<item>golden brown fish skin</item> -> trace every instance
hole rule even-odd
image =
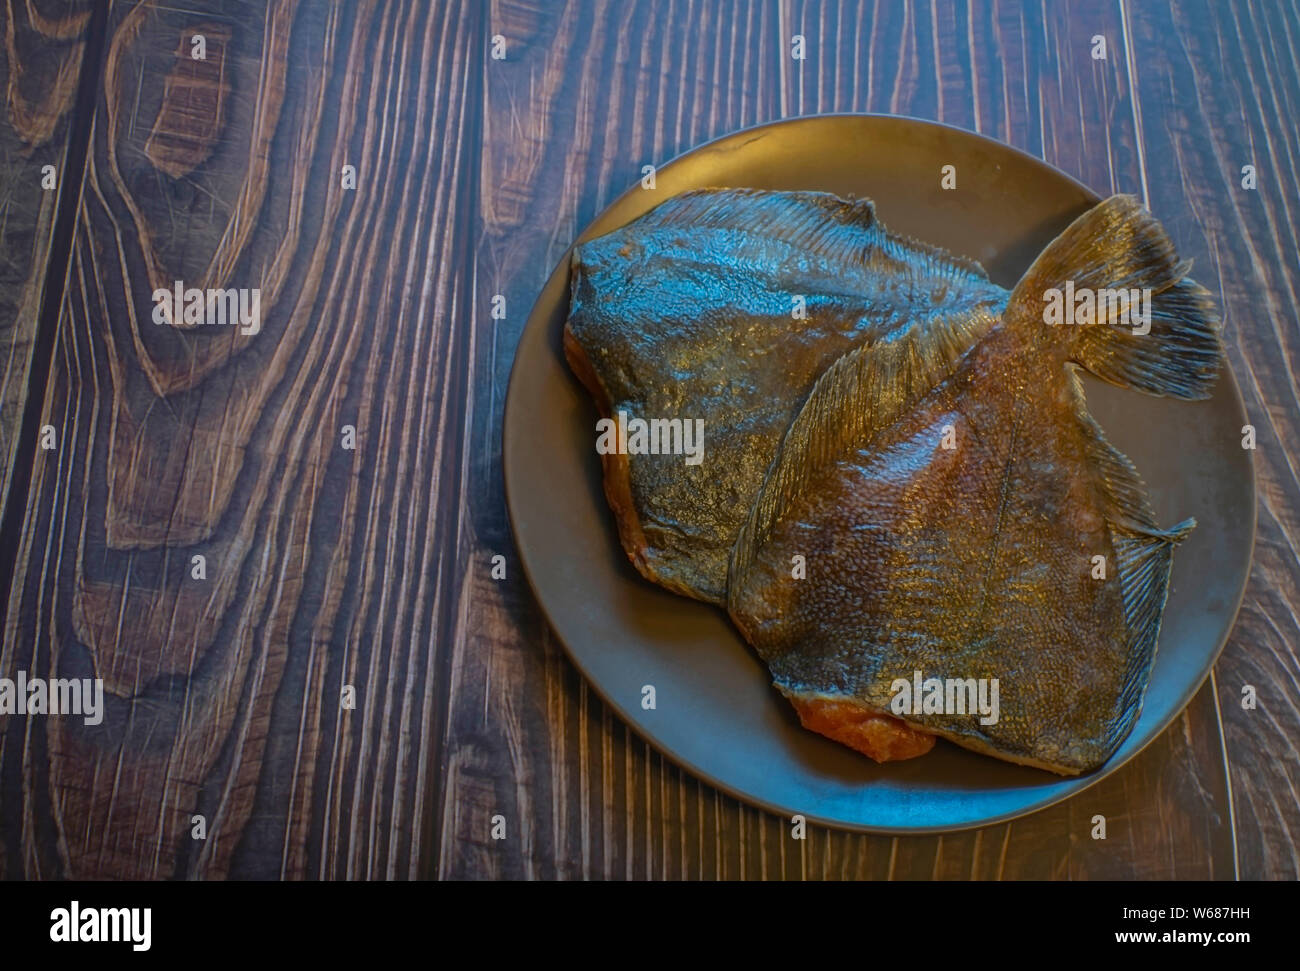
[[[730,549],[785,430],[818,376],[846,350],[885,336],[912,320],[974,307],[983,310],[983,326],[990,326],[1007,297],[974,263],[888,233],[877,221],[870,200],[842,200],[825,193],[786,193],[723,189],[697,191],[673,198],[622,229],[579,246],[573,254],[570,316],[565,328],[565,353],[572,369],[593,394],[604,418],[624,410],[630,417],[705,419],[705,461],[689,467],[676,455],[604,456],[605,486],[627,556],[647,578],[674,591],[711,603],[723,603]],[[806,316],[792,317],[792,296],[806,300]]]
[[[764,561],[752,568],[746,587],[764,594],[741,596],[734,616],[785,692],[842,694],[881,712],[890,712],[891,684],[920,670],[925,678],[1000,679],[1001,720],[986,730],[971,716],[909,715],[908,724],[957,739],[994,744],[1010,755],[1079,773],[1106,756],[1100,745],[1078,740],[1104,738],[1115,713],[1102,700],[1120,695],[1125,655],[1124,617],[1118,584],[1091,580],[1091,556],[1115,557],[1082,432],[1073,420],[1070,386],[1033,379],[1058,362],[1002,329],[954,376],[872,444],[870,454],[849,454],[819,472],[773,531]],[[793,580],[787,566],[795,552],[806,556],[807,579]],[[946,425],[951,426],[961,447],[948,451],[940,446]],[[864,650],[856,645],[865,629],[881,637]],[[1036,659],[1033,674],[1021,670],[1027,657]]]
[[[911,332],[892,343],[851,351],[824,374],[787,434],[732,554],[728,610],[787,696],[845,699],[868,711],[889,712],[896,682],[915,678],[999,680],[1000,718],[987,726],[969,712],[902,713],[908,725],[1005,760],[1072,776],[1101,766],[1127,736],[1140,710],[1167,588],[1172,548],[1194,524],[1159,530],[1135,468],[1109,444],[1086,410],[1077,365],[1128,388],[1192,399],[1206,397],[1222,360],[1215,312],[1206,292],[1190,280],[1158,223],[1129,197],[1113,197],[1077,221],[1042,254],[1008,301],[1005,319],[954,362],[950,351],[935,354],[927,333]],[[1044,289],[1067,278],[1095,288],[1115,279],[1153,291],[1150,341],[1107,323],[1091,331],[1047,327],[1043,315]],[[788,564],[796,552],[807,560],[806,579],[792,578]],[[1105,578],[1094,578],[1095,555],[1108,564]]]
[[[640,524],[632,494],[628,455],[616,453],[601,454],[603,490],[614,515],[621,543],[629,559],[639,572],[648,579],[684,596],[693,597],[695,592],[681,584],[672,576],[661,576],[656,569],[654,561],[649,555],[648,545]],[[566,325],[563,335],[563,346],[566,360],[575,375],[591,395],[601,418],[611,418],[609,397],[581,346]]]

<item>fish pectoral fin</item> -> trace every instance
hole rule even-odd
[[[848,351],[821,375],[788,430],[769,468],[754,505],[732,548],[728,584],[728,604],[735,604],[733,594],[739,590],[758,550],[762,547],[777,522],[817,469],[833,461],[846,447],[863,447],[951,374],[964,354],[997,323],[994,314],[982,308],[913,322],[896,337]]]
[[[1080,216],[1040,254],[1010,295],[1007,320],[1042,339],[1065,342],[1069,358],[1110,383],[1155,395],[1194,400],[1208,397],[1223,361],[1218,312],[1208,291],[1186,276],[1192,264],[1181,260],[1163,227],[1132,195],[1114,195]],[[1076,296],[1084,297],[1092,310],[1076,321]]]

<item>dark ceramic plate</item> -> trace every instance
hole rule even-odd
[[[1225,370],[1210,401],[1193,403],[1152,398],[1087,380],[1088,404],[1114,444],[1131,457],[1149,485],[1158,519],[1164,526],[1193,515],[1200,525],[1177,552],[1157,655],[1139,722],[1115,756],[1095,773],[1071,780],[981,756],[942,741],[925,757],[881,766],[801,727],[791,707],[771,686],[765,669],[720,610],[669,593],[641,578],[622,551],[602,490],[593,405],[566,368],[560,342],[569,299],[567,253],[541,294],[523,332],[512,372],[504,421],[504,470],[510,517],[523,565],[541,606],[575,663],[609,705],[666,755],[717,787],[773,811],[850,829],[900,833],[948,831],[1001,821],[1048,806],[1086,788],[1128,761],[1170,724],[1206,679],[1232,625],[1246,582],[1253,545],[1255,510],[1253,467],[1240,443],[1245,411],[1234,378]],[[692,151],[658,169],[656,190],[630,189],[588,226],[579,240],[603,235],[686,189],[720,186],[818,190],[872,198],[888,228],[978,259],[994,281],[1009,289],[1047,242],[1099,197],[1044,162],[980,136],[929,122],[885,116],[821,116],[787,121],[736,133]],[[941,190],[940,168],[957,167],[958,190]],[[655,686],[656,709],[642,709],[644,685]],[[1212,284],[1213,267],[1201,266],[1197,276]]]

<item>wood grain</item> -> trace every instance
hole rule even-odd
[[[1300,367],[1300,267],[1295,256],[1300,245],[1300,136],[1295,119],[1300,116],[1300,14],[1294,4],[1211,4],[1193,11],[1174,3],[1128,5],[1133,61],[1138,82],[1146,158],[1162,161],[1149,167],[1152,206],[1179,227],[1189,244],[1186,255],[1216,274],[1231,364],[1242,388],[1248,417],[1257,430],[1258,521],[1253,569],[1234,631],[1215,670],[1234,805],[1235,828],[1242,877],[1293,880],[1300,876],[1300,689],[1300,477],[1300,399],[1296,374]],[[1242,188],[1244,165],[1256,167],[1258,188]],[[1258,707],[1243,708],[1243,686],[1258,691]]]
[[[59,449],[37,458],[0,670],[103,676],[108,696],[104,725],[89,728],[76,719],[7,719],[1,765],[9,874],[30,877],[396,877],[416,874],[425,846],[430,769],[437,765],[438,644],[457,585],[447,497],[429,484],[457,482],[462,403],[456,387],[474,335],[447,324],[466,315],[467,252],[463,184],[474,137],[469,65],[480,37],[471,6],[376,3],[212,2],[176,7],[150,3],[114,5],[78,236],[43,420],[57,428]],[[178,279],[195,288],[260,288],[262,329],[158,326],[150,294]],[[188,64],[193,33],[207,32],[207,63]],[[207,839],[192,839],[194,814],[206,817]],[[195,579],[193,556],[206,556],[207,579]],[[344,188],[344,165],[356,166],[355,188]],[[355,708],[342,705],[343,687],[355,688]],[[344,447],[345,425],[355,428],[355,451]]]
[[[725,797],[679,770],[612,717],[564,659],[515,569],[508,584],[486,578],[491,553],[512,553],[503,534],[497,441],[508,360],[532,300],[576,232],[652,163],[658,164],[710,138],[760,122],[820,111],[876,111],[932,118],[983,132],[1044,158],[1103,193],[1141,190],[1145,174],[1121,10],[975,4],[576,4],[563,8],[502,2],[492,7],[489,31],[508,38],[508,58],[486,63],[476,306],[502,292],[512,310],[477,356],[471,398],[476,456],[461,518],[476,525],[453,652],[439,874],[446,876],[689,878],[1101,878],[1232,878],[1235,867],[1226,775],[1213,693],[1207,685],[1172,728],[1129,765],[1074,800],[1013,823],[950,836],[893,839],[811,829],[807,841],[791,840],[788,822]],[[519,821],[520,836],[494,845],[487,837],[492,814]],[[1096,812],[1108,816],[1108,840],[1092,841],[1090,820]],[[1089,53],[1096,34],[1108,37],[1108,59],[1095,62]],[[794,34],[805,36],[806,61],[790,59]]]
[[[46,288],[55,213],[61,190],[79,183],[80,173],[65,172],[66,156],[73,130],[67,118],[72,109],[82,62],[90,11],[88,2],[24,3],[8,0],[0,6],[0,28],[5,38],[0,57],[0,76],[4,81],[5,112],[0,121],[0,283],[0,504],[9,493],[18,426],[27,400],[29,372],[38,317]],[[53,185],[45,181],[45,166],[53,166]]]

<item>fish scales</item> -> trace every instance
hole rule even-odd
[[[564,345],[571,366],[595,398],[602,417],[705,420],[705,461],[687,466],[680,455],[604,455],[605,487],[626,553],[644,576],[675,591],[708,602],[723,603],[730,550],[784,432],[815,381],[833,361],[855,346],[886,339],[901,328],[942,315],[961,315],[973,334],[991,325],[1008,297],[975,263],[887,232],[868,200],[843,200],[826,193],[723,189],[692,192],[673,198],[622,229],[578,246],[572,257],[571,304]]]
[[[767,592],[760,606],[738,605],[742,628],[783,690],[796,695],[847,696],[888,714],[894,682],[922,671],[927,679],[1001,679],[1001,713],[998,725],[985,729],[971,713],[917,716],[919,726],[975,743],[1002,744],[1007,757],[1087,763],[1101,754],[1076,740],[1104,739],[1114,713],[1104,699],[1119,697],[1126,650],[1121,591],[1117,583],[1099,584],[1090,576],[1093,555],[1116,561],[1082,430],[1059,419],[1074,406],[1073,396],[1027,378],[1044,370],[1029,347],[1017,355],[991,341],[973,361],[863,450],[853,448],[817,472],[783,516],[768,541],[763,570],[747,583]],[[785,565],[796,550],[808,558],[807,579],[791,582]],[[947,451],[939,445],[945,425],[951,427],[962,447]]]
[[[1137,718],[1154,654],[1174,547],[1195,523],[1160,530],[1137,471],[1090,418],[1077,372],[1081,366],[1119,385],[1190,399],[1206,397],[1221,361],[1217,315],[1205,291],[1190,280],[1159,225],[1130,197],[1116,196],[1087,213],[1049,246],[1010,296],[1003,319],[963,352],[934,351],[935,328],[913,328],[893,343],[853,350],[828,368],[791,426],[732,552],[729,612],[808,726],[882,760],[898,756],[854,741],[842,715],[899,714],[910,730],[938,735],[985,754],[1070,775],[1095,769],[1116,750]],[[1067,279],[1136,281],[1154,294],[1149,334],[1103,324],[1104,331],[1047,326],[1043,303],[1053,285]],[[969,710],[898,711],[896,688],[919,673],[938,682],[997,682],[1001,687],[1000,714],[988,724]],[[797,550],[808,559],[807,577],[796,581],[784,566]],[[1098,576],[1095,556],[1112,569]]]

